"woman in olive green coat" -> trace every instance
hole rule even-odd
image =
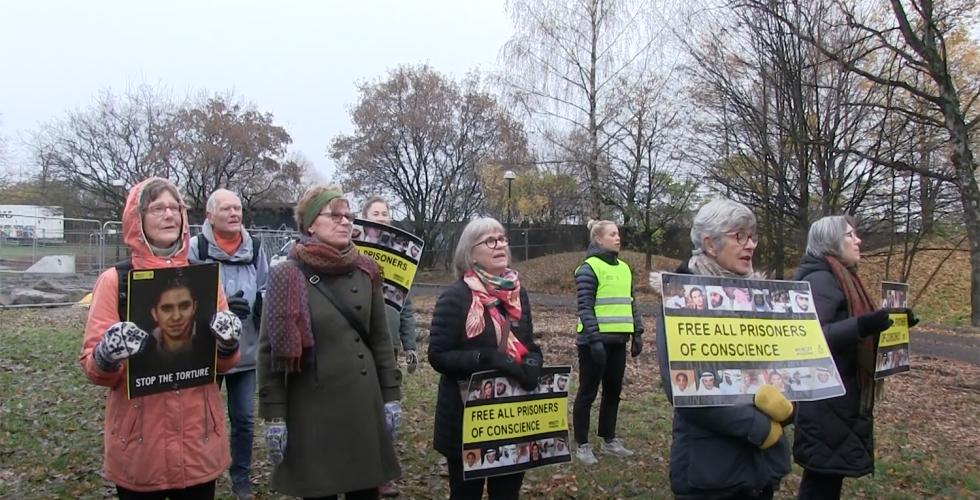
[[[260,335],[259,356],[259,415],[266,420],[266,443],[274,466],[272,486],[278,493],[309,498],[328,497],[343,493],[347,499],[377,498],[378,486],[401,475],[389,431],[396,429],[400,415],[400,378],[387,329],[387,322],[378,269],[372,260],[359,254],[351,242],[351,215],[348,203],[337,190],[316,186],[307,191],[296,208],[297,221],[303,235],[291,251],[289,260],[274,267],[270,272]]]

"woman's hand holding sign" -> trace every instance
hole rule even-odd
[[[760,446],[761,449],[767,449],[775,444],[779,440],[782,435],[782,426],[792,417],[794,408],[792,403],[774,386],[770,384],[763,384],[756,393],[754,401],[756,407],[772,419],[770,425],[770,432],[766,438]]]
[[[774,385],[766,383],[760,386],[760,387],[755,395],[754,402],[757,408],[778,423],[786,422],[792,415],[793,411],[793,405]]]
[[[218,349],[219,355],[227,357],[233,354],[237,351],[239,343],[239,339],[242,328],[241,320],[233,313],[229,311],[218,311],[212,320],[210,328],[215,337]]]
[[[119,369],[120,362],[142,351],[148,343],[149,334],[131,322],[118,322],[108,328],[94,350],[94,360],[100,369],[106,372],[113,372]]]

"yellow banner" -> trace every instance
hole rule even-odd
[[[763,362],[825,359],[829,356],[821,327],[817,319],[765,319],[718,317],[682,317],[669,315],[665,317],[668,346],[668,359],[672,362],[700,362],[755,361]]]
[[[893,325],[881,333],[878,346],[881,348],[904,344],[908,344],[910,335],[907,319],[908,318],[905,312],[893,312],[888,315],[893,321]]]
[[[401,286],[405,289],[411,289],[412,281],[416,273],[417,265],[410,261],[394,253],[370,247],[366,245],[358,245],[358,248],[361,253],[375,260],[382,272],[385,279]]]
[[[476,406],[468,406],[464,409],[463,422],[463,444],[467,444],[519,438],[557,431],[567,431],[567,395],[559,398],[542,399]]]

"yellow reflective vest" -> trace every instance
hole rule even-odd
[[[594,311],[598,324],[599,332],[603,334],[628,334],[634,332],[633,304],[632,291],[632,272],[626,262],[619,260],[617,265],[611,265],[595,255],[586,259],[585,263],[589,264],[597,279],[597,287]],[[580,318],[577,327],[577,332],[581,332],[584,328]]]

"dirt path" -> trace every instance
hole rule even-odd
[[[937,325],[924,325],[912,334],[910,349],[915,354],[955,360],[969,363],[980,366],[980,336],[968,333],[962,333],[962,329],[950,329]],[[570,295],[560,295],[531,293],[531,301],[535,306],[556,309],[566,309],[570,311],[575,311],[575,298]],[[436,296],[442,291],[443,286],[418,284],[413,287],[413,294],[423,297],[430,296]],[[640,309],[644,316],[651,317],[655,314],[655,308],[648,303],[641,303]],[[651,319],[648,329],[653,330],[654,326]]]

